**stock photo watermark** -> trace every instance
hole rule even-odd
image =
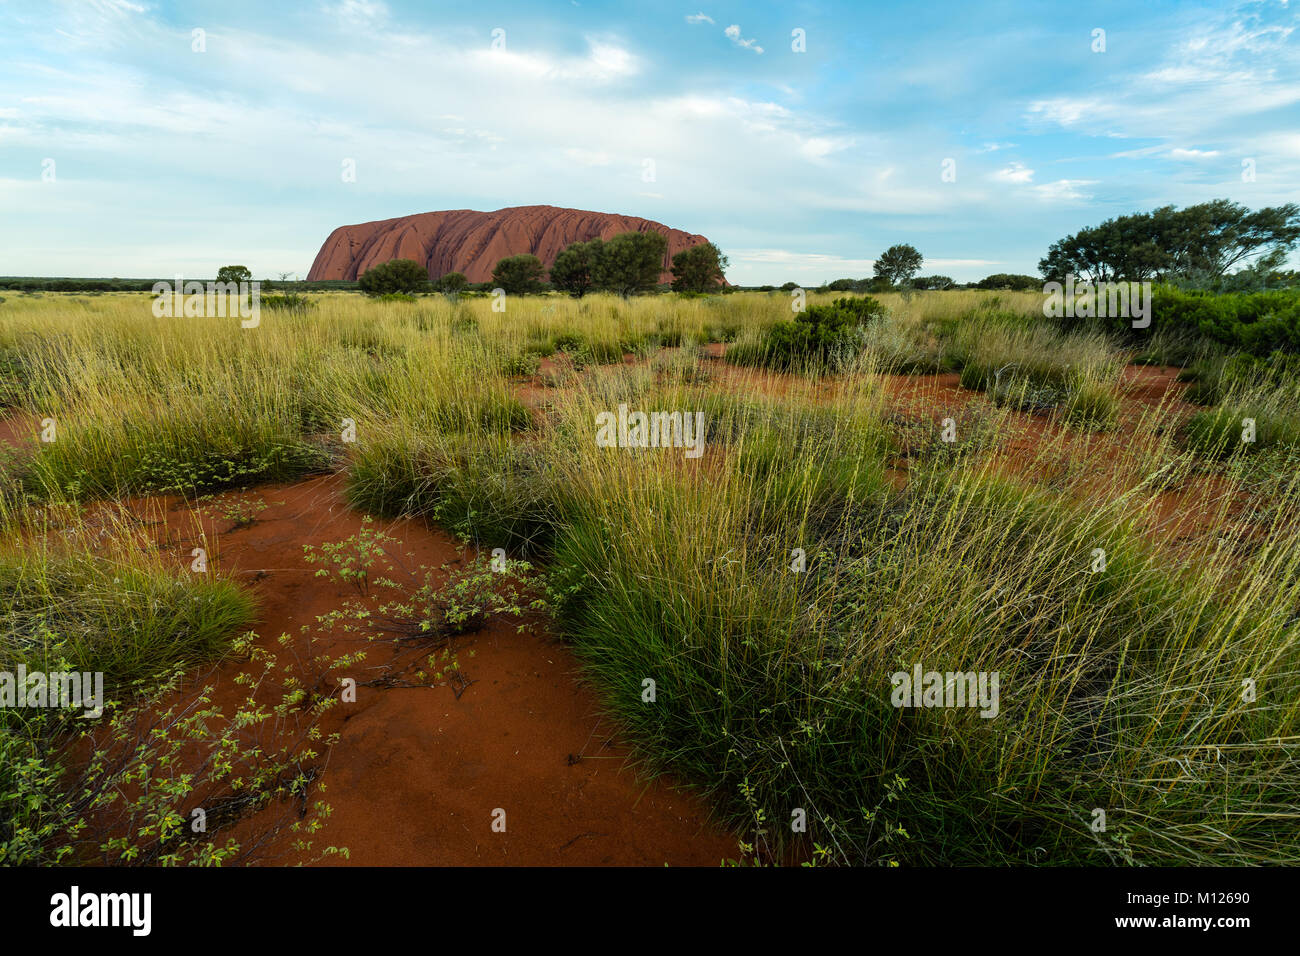
[[[1050,281],[1043,285],[1044,296],[1043,315],[1049,318],[1130,318],[1133,329],[1144,329],[1150,327],[1152,314],[1152,285],[1151,281],[1131,282],[1106,282],[1094,284],[1088,281],[1076,282],[1077,276],[1068,274],[1065,283]]]
[[[705,425],[703,412],[659,411],[648,412],[630,411],[627,403],[619,403],[616,413],[607,411],[595,414],[596,446],[604,448],[679,448],[684,450],[684,457],[691,459],[699,458],[703,454]]]
[[[186,280],[178,274],[172,283],[162,279],[154,284],[150,293],[154,296],[152,311],[155,318],[196,317],[238,317],[242,328],[255,328],[260,324],[261,284],[258,280],[233,282]]]
[[[30,671],[20,662],[15,671],[0,671],[0,708],[83,709],[82,717],[97,718],[102,715],[104,703],[104,676],[102,672]]]
[[[999,698],[999,671],[951,672],[925,671],[919,662],[911,672],[901,671],[891,674],[891,704],[897,708],[980,708],[979,714],[982,718],[991,719],[997,717],[1000,709]]]

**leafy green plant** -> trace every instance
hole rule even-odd
[[[751,364],[786,370],[824,368],[832,370],[844,369],[866,347],[865,326],[883,316],[884,310],[878,301],[869,296],[837,299],[827,305],[811,305],[791,321],[782,321],[769,326],[758,343],[741,348],[741,343],[725,352],[727,360],[734,364]]]

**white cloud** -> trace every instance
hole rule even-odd
[[[94,0],[88,6],[112,14],[144,14],[147,8],[141,4],[129,2],[129,0]]]
[[[741,33],[739,25],[733,24],[724,29],[724,34],[737,46],[743,48],[751,49],[758,54],[764,54],[764,49],[753,39],[745,39],[741,37]]]
[[[1031,187],[1032,191],[1042,200],[1050,202],[1071,202],[1092,199],[1091,195],[1083,192],[1080,187],[1096,184],[1096,180],[1061,179],[1056,181]]]
[[[1095,122],[1102,116],[1110,112],[1101,100],[1093,98],[1058,97],[1050,99],[1031,102],[1028,109],[1031,118],[1038,118],[1067,128],[1076,126],[1089,122]]]
[[[604,77],[629,76],[636,74],[639,70],[638,60],[626,49],[611,43],[589,40],[590,50],[588,61],[592,75]]]
[[[1300,133],[1285,133],[1263,136],[1258,139],[1258,144],[1267,151],[1289,157],[1300,158]]]
[[[1286,18],[1286,5],[1245,2],[1179,32],[1187,38],[1154,54],[1154,65],[1139,73],[1115,72],[1092,95],[1051,97],[1032,101],[1027,108],[1028,120],[1108,136],[1164,139],[1168,146],[1181,141],[1221,142],[1242,138],[1244,121],[1300,105],[1300,50],[1293,41],[1294,16],[1283,24],[1266,24],[1268,17]]]
[[[715,24],[715,22],[711,17],[701,12],[684,17],[687,22],[692,24],[703,23]]]
[[[508,49],[475,48],[466,55],[475,59],[484,67],[504,70],[536,79],[555,79],[565,81],[610,81],[636,75],[640,69],[639,60],[628,50],[611,42],[587,37],[588,51],[586,56],[560,58],[538,51],[520,52]]]
[[[847,137],[811,136],[802,140],[799,146],[800,152],[812,161],[821,160],[852,145],[853,140]]]
[[[1026,167],[1022,162],[1012,161],[1010,165],[994,173],[992,178],[997,181],[1014,184],[1023,184],[1031,182],[1035,171]]]
[[[381,0],[342,0],[334,5],[325,7],[326,12],[338,19],[345,28],[372,28],[382,26],[389,19],[389,10]]]

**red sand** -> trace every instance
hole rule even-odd
[[[575,658],[554,639],[516,631],[513,621],[456,639],[460,668],[472,683],[457,697],[451,687],[367,687],[395,659],[390,644],[327,636],[316,640],[311,653],[367,650],[367,660],[341,674],[357,679],[357,701],[328,711],[321,727],[342,735],[321,778],[328,790],[311,798],[327,801],[333,812],[315,846],[346,846],[355,865],[713,865],[738,855],[736,840],[709,821],[704,802],[663,782],[639,779],[593,692],[577,680]],[[251,584],[263,602],[259,644],[273,649],[280,633],[299,635],[299,628],[337,606],[352,593],[304,562],[303,545],[343,540],[362,528],[362,518],[341,499],[342,475],[219,496],[261,499],[269,505],[251,526],[234,530],[229,519],[201,519],[218,571]],[[404,565],[436,568],[462,559],[455,541],[413,519],[384,524],[384,531],[400,539]],[[186,566],[198,538],[189,507],[173,503],[167,516],[168,546]],[[215,700],[231,710],[244,694],[231,680],[243,668],[234,660],[218,668]],[[506,832],[492,832],[492,813],[506,810]],[[427,651],[403,653],[401,664],[424,660]]]

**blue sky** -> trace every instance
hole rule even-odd
[[[710,237],[730,255],[729,279],[746,285],[869,275],[873,257],[895,242],[912,242],[927,257],[923,270],[969,281],[993,272],[1032,272],[1052,240],[1113,215],[1224,196],[1257,208],[1300,198],[1300,0],[1247,2],[710,3],[426,3],[356,0],[313,3],[0,0],[0,275],[211,276],[222,263],[243,262],[259,276],[305,272],[328,233],[338,225],[440,209],[549,204],[643,216]],[[791,49],[796,28],[806,37],[804,53]]]

